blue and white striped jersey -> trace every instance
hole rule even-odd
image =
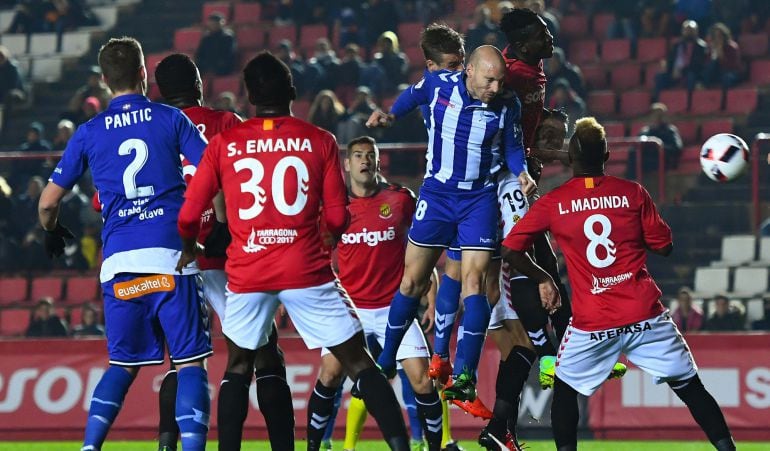
[[[426,71],[422,80],[401,93],[390,112],[399,118],[421,105],[428,132],[428,147],[425,183],[441,189],[476,190],[494,184],[494,176],[503,166],[503,159],[512,173],[518,175],[522,170],[527,171],[520,122],[520,104],[513,92],[505,92],[488,104],[472,98],[466,89],[464,73],[443,70],[430,73]]]
[[[118,273],[175,274],[175,266],[181,250],[181,241],[177,229],[177,217],[182,204],[186,185],[182,176],[181,153],[195,165],[200,161],[207,142],[195,125],[178,109],[150,101],[142,95],[132,94],[114,98],[107,109],[79,127],[69,142],[50,180],[63,188],[71,189],[88,167],[91,172],[102,205],[104,256],[101,272],[102,283],[110,280]],[[197,272],[197,267],[188,267],[189,272]]]

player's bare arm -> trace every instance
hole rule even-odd
[[[561,305],[561,301],[558,289],[553,279],[543,268],[536,264],[526,252],[514,250],[507,247],[503,246],[501,251],[503,259],[522,274],[537,282],[543,307],[550,312],[557,310]]]
[[[377,109],[370,116],[366,123],[367,128],[387,127],[391,126],[395,120],[395,115],[387,113],[381,110]]]
[[[60,203],[62,199],[66,194],[67,190],[52,182],[49,182],[42,192],[39,200],[38,211],[39,219],[42,226],[45,231],[53,231],[56,227]]]
[[[647,249],[652,253],[666,257],[670,255],[673,249],[673,243],[669,243],[669,244],[661,248],[656,249],[650,248],[648,245]]]
[[[520,181],[522,191],[526,196],[530,196],[535,192],[537,188],[537,184],[528,172],[521,172],[518,177],[519,183]]]

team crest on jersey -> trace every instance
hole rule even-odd
[[[124,104],[122,108],[125,111],[127,111],[131,109],[131,104]]]
[[[385,204],[380,205],[379,210],[380,212],[379,217],[382,219],[387,219],[391,217],[392,215],[392,211],[391,206],[387,203],[383,203]]]
[[[256,233],[253,227],[251,232],[246,245],[242,246],[242,249],[247,253],[256,253],[262,250],[266,249],[266,247],[262,245],[255,243]]]
[[[514,214],[513,219],[513,223],[516,224],[521,218],[521,216],[517,214]]]

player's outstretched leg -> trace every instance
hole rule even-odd
[[[718,451],[734,451],[736,447],[721,410],[717,403],[703,385],[697,374],[691,378],[681,381],[676,381],[668,383],[677,396],[687,405],[693,417]]]
[[[382,375],[366,350],[362,333],[357,333],[345,342],[330,349],[343,366],[346,374],[351,375],[355,387],[366,405],[369,412],[375,419],[386,441],[392,450],[409,450],[409,443],[406,428],[396,396],[386,378]]]
[[[294,449],[294,428],[295,424],[291,393],[286,378],[286,369],[282,350],[278,345],[278,338],[277,329],[274,322],[268,344],[256,349],[255,368],[256,392],[260,410],[265,420],[272,450]]]
[[[175,417],[175,412],[177,385],[177,374],[176,369],[172,366],[170,370],[165,375],[159,391],[159,437],[158,439],[159,451],[176,451],[179,434],[179,429]]]
[[[207,372],[203,365],[203,361],[179,365],[177,373],[178,385],[176,400],[176,418],[179,428],[182,447],[183,451],[205,451],[210,415],[210,399]]]
[[[218,413],[217,417],[219,436],[219,451],[236,451],[240,450],[242,436],[243,424],[246,419],[248,411],[248,393],[253,374],[256,351],[241,348],[225,336],[228,349],[228,360],[227,367],[220,386],[218,401]]]
[[[407,375],[403,368],[398,370],[398,375],[401,382],[402,395],[402,399],[407,411],[409,423],[411,442],[413,449],[417,443],[423,444],[423,432],[421,416],[418,413],[418,406],[415,399],[415,393],[407,376]]]
[[[577,430],[579,418],[577,391],[556,376],[554,383],[554,388],[553,399],[551,407],[551,418],[552,428],[556,445],[557,451],[577,451]]]
[[[455,399],[473,401],[476,397],[475,380],[475,374],[480,358],[491,313],[490,306],[485,295],[477,294],[468,296],[464,299],[465,311],[462,323],[462,337],[458,344],[458,351],[455,362],[453,379],[445,389],[443,393],[444,399]]]
[[[423,433],[430,451],[437,451],[441,450],[442,434],[442,419],[443,413],[441,401],[432,381],[427,376],[428,359],[419,357],[411,357],[400,361],[408,380],[404,385],[409,386],[413,401],[415,403],[421,429],[420,436],[413,433],[412,438],[419,438],[421,443]],[[405,401],[410,394],[405,392]]]
[[[108,432],[119,412],[126,394],[138,371],[138,368],[126,368],[114,366],[110,366],[104,374],[95,388],[90,405],[82,451],[96,451],[100,450]]]
[[[429,376],[445,385],[453,370],[451,368],[449,346],[457,312],[459,308],[459,302],[461,290],[460,275],[460,262],[448,257],[446,267],[446,274],[442,275],[436,298],[436,307],[434,342],[434,350],[429,369]],[[453,251],[447,251],[448,256]]]

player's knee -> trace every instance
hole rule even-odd
[[[276,346],[267,345],[256,350],[256,356],[254,362],[255,371],[259,371],[264,369],[279,368],[285,368],[285,363],[282,350]]]
[[[463,297],[468,297],[466,296],[473,295],[484,294],[486,290],[485,281],[483,275],[480,273],[472,272],[464,276],[462,282]]]
[[[422,296],[427,289],[429,285],[429,280],[421,280],[411,275],[404,274],[399,289],[402,294],[408,297],[417,298]]]
[[[319,373],[318,380],[323,386],[328,387],[338,387],[341,385],[344,378],[344,374],[340,371],[339,372],[335,371],[324,370],[323,364]]]
[[[462,277],[461,272],[461,263],[457,260],[447,259],[445,266],[445,274],[449,277],[458,282]]]
[[[500,301],[501,295],[500,287],[498,283],[491,283],[487,283],[486,293],[489,304],[492,306],[496,305]]]

